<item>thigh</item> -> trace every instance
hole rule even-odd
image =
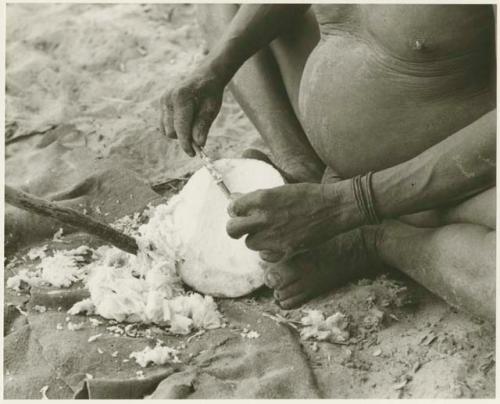
[[[483,225],[491,229],[496,229],[496,187],[492,187],[452,207],[443,210],[442,215],[442,221],[447,224],[456,223],[470,223]]]
[[[481,225],[491,229],[496,229],[496,187],[493,187],[461,202],[453,206],[437,210],[429,210],[410,215],[403,216],[399,218],[402,222],[413,225],[417,227],[439,227],[445,225],[452,224],[465,223]]]
[[[320,37],[319,27],[314,14],[310,8],[303,18],[302,22],[298,24],[285,34],[282,35],[271,43],[271,49],[279,67],[286,90],[293,108],[297,116],[300,116],[298,112],[298,98],[301,78],[308,57],[319,41]]]

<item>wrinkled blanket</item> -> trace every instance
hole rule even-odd
[[[156,367],[142,369],[128,355],[155,343],[155,339],[135,335],[116,336],[108,331],[109,320],[94,328],[85,316],[71,317],[72,322],[86,324],[80,331],[67,330],[67,311],[74,303],[89,295],[82,285],[76,285],[70,289],[33,288],[26,294],[18,294],[10,290],[6,290],[5,337],[5,380],[4,393],[6,398],[40,398],[42,387],[49,386],[46,393],[49,398],[141,398],[147,395],[156,398],[202,397],[206,398],[271,397],[318,397],[313,375],[299,344],[290,329],[262,316],[259,310],[240,302],[220,302],[220,309],[231,326],[196,337],[181,354],[182,363]],[[147,204],[162,199],[148,184],[132,172],[111,161],[98,160],[85,148],[67,148],[56,136],[51,143],[46,140],[31,153],[9,161],[10,183],[34,194],[80,210],[86,209],[87,213],[101,220],[111,222],[122,216],[144,209]],[[49,244],[49,248],[65,249],[98,242],[64,227],[60,223],[9,207],[6,216],[7,247],[19,250],[42,241]],[[155,338],[163,341],[169,346],[181,345],[186,338],[168,335],[157,327],[153,327],[156,331]],[[241,329],[250,327],[262,336],[258,339],[252,340],[241,337]],[[60,226],[71,236],[65,237],[64,243],[49,240]],[[38,161],[36,174],[28,169],[34,165],[22,164],[25,159]],[[93,343],[87,342],[90,336],[104,334]],[[44,307],[48,310],[41,313],[32,307]],[[6,279],[14,273],[6,271]],[[17,268],[28,268],[28,263]]]
[[[4,398],[42,398],[42,390],[50,398],[277,398],[417,397],[489,397],[494,390],[494,332],[491,327],[457,312],[406,279],[382,277],[347,286],[307,305],[329,314],[340,311],[349,317],[351,338],[345,345],[301,340],[297,330],[268,316],[279,314],[297,322],[304,313],[299,310],[284,312],[273,303],[270,291],[260,290],[253,296],[237,300],[218,300],[219,307],[228,323],[227,327],[189,336],[174,336],[157,327],[130,326],[122,336],[108,328],[117,325],[93,315],[101,323],[96,326],[85,316],[72,316],[69,321],[83,324],[82,330],[68,331],[66,310],[89,293],[78,283],[70,289],[36,288],[21,293],[5,290]],[[75,209],[86,209],[92,216],[108,222],[162,200],[142,178],[115,162],[98,159],[84,147],[74,148],[66,147],[56,138],[43,141],[32,153],[7,160],[8,183]],[[29,247],[46,244],[52,249],[74,248],[83,244],[95,246],[101,242],[67,228],[62,241],[52,241],[52,235],[61,224],[8,207],[6,211],[6,243],[12,256],[22,257]],[[129,356],[131,352],[154,346],[158,340],[179,350],[180,362],[142,368]],[[22,261],[4,272],[6,279],[22,268],[29,269],[32,264]],[[248,339],[244,329],[256,331],[259,338]],[[23,164],[23,159],[38,160],[39,164]],[[89,337],[103,334],[90,343]],[[48,310],[40,313],[40,305]]]

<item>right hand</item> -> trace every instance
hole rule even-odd
[[[209,130],[221,107],[224,88],[226,83],[219,79],[209,67],[202,66],[197,69],[187,78],[169,88],[161,98],[161,117],[160,128],[163,134],[172,139],[178,138],[182,149],[192,158],[196,154],[192,147],[193,142],[200,146],[204,146]]]

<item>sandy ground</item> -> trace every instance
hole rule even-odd
[[[122,161],[152,182],[183,175],[200,164],[180,152],[175,142],[163,138],[159,131],[159,99],[168,84],[177,77],[187,74],[197,60],[203,56],[204,43],[198,30],[193,6],[171,5],[26,5],[9,5],[7,23],[7,138],[43,131],[58,125],[74,125],[76,129],[84,133],[87,146],[104,156],[119,156]],[[212,129],[207,151],[215,157],[235,157],[258,136],[238,106],[227,95],[219,118]]]
[[[158,129],[159,111],[158,100],[168,83],[187,72],[203,54],[204,44],[196,23],[194,6],[190,5],[42,5],[19,4],[7,6],[7,68],[6,131],[7,183],[9,179],[9,157],[30,149],[51,128],[67,128],[79,134],[73,141],[82,142],[103,157],[119,157],[127,166],[155,185],[172,178],[181,178],[198,167],[199,163],[186,157],[174,142],[163,138]],[[352,330],[358,342],[347,346],[320,343],[317,352],[311,343],[303,344],[321,387],[327,397],[389,397],[494,397],[494,329],[489,325],[457,312],[406,279],[383,278],[348,286],[309,305],[330,312],[340,309],[350,316]],[[206,151],[215,157],[235,157],[257,140],[257,132],[227,93],[222,110],[211,132]],[[269,295],[257,297],[258,304],[271,305]],[[298,310],[287,314],[293,318],[301,316]]]

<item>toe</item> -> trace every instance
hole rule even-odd
[[[284,309],[291,309],[296,308],[304,303],[308,300],[309,300],[309,294],[307,293],[301,293],[290,298],[282,301],[280,301],[280,306]]]
[[[261,151],[261,150],[253,148],[249,148],[245,150],[244,150],[242,154],[243,158],[259,160],[272,165],[274,164],[272,162],[268,155]]]
[[[280,261],[283,257],[285,253],[275,251],[267,250],[263,251],[262,250],[259,254],[262,260],[271,263],[276,263]]]
[[[303,293],[307,292],[306,286],[303,281],[299,279],[299,280],[296,281],[288,285],[287,286],[277,290],[277,295],[279,300],[282,301],[292,298]]]
[[[265,284],[269,287],[273,289],[275,289],[279,287],[281,283],[281,276],[279,271],[273,268],[273,269],[268,270],[265,275]]]
[[[292,267],[286,266],[288,265],[278,264],[269,269],[265,277],[266,283],[270,288],[279,289],[285,287],[299,279],[299,271]]]

